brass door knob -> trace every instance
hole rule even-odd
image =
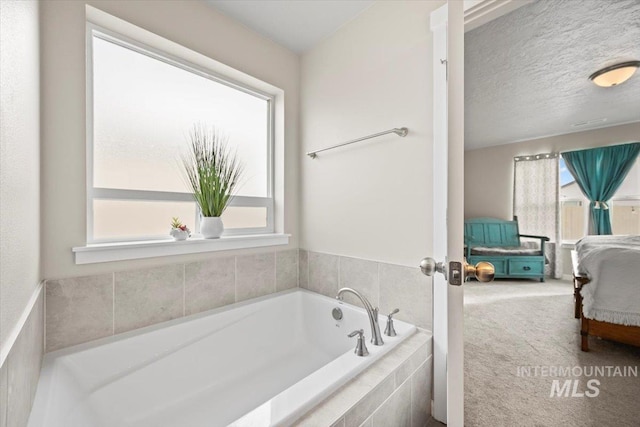
[[[468,278],[474,276],[478,281],[483,282],[490,282],[494,279],[495,273],[495,269],[494,265],[488,262],[479,262],[474,266],[470,265],[465,262],[465,278]]]

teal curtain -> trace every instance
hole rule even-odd
[[[599,235],[612,234],[608,203],[622,183],[633,165],[640,151],[640,141],[627,144],[595,148],[561,153],[567,167],[583,193],[590,201],[590,221],[589,225],[590,233]]]

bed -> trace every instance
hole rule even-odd
[[[581,349],[588,352],[588,337],[594,336],[633,345],[640,346],[640,236],[589,236],[580,240],[572,254],[575,301],[576,299],[575,316],[581,318]]]

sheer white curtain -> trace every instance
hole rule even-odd
[[[560,223],[559,200],[559,160],[557,154],[541,154],[533,156],[518,157],[514,158],[514,201],[513,212],[518,218],[520,233],[546,236],[551,239],[546,245],[545,252],[549,261],[546,267],[546,274],[554,278],[562,278],[562,258],[560,252]]]

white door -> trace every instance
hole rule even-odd
[[[434,41],[433,71],[434,75],[434,143],[433,156],[434,186],[433,190],[434,222],[433,259],[442,262],[449,275],[447,280],[444,274],[435,274],[433,286],[434,346],[434,389],[433,418],[452,426],[462,426],[464,419],[463,352],[463,291],[461,286],[448,284],[449,281],[462,283],[463,239],[463,209],[464,187],[463,175],[464,147],[464,22],[463,2],[449,1],[447,5],[432,14],[431,25]],[[456,269],[450,269],[445,260],[454,265],[461,266]]]
[[[433,200],[434,228],[433,253],[430,258],[443,264],[421,263],[422,271],[433,275],[433,332],[434,386],[432,414],[435,419],[451,426],[462,426],[464,422],[464,389],[463,286],[467,270],[464,265],[464,43],[464,32],[521,7],[533,0],[524,0],[520,2],[496,2],[492,0],[448,0],[447,4],[431,14],[431,29],[433,38],[434,122],[433,168],[434,174]],[[492,279],[493,265],[485,266],[483,281]],[[436,267],[448,274],[433,274]]]

